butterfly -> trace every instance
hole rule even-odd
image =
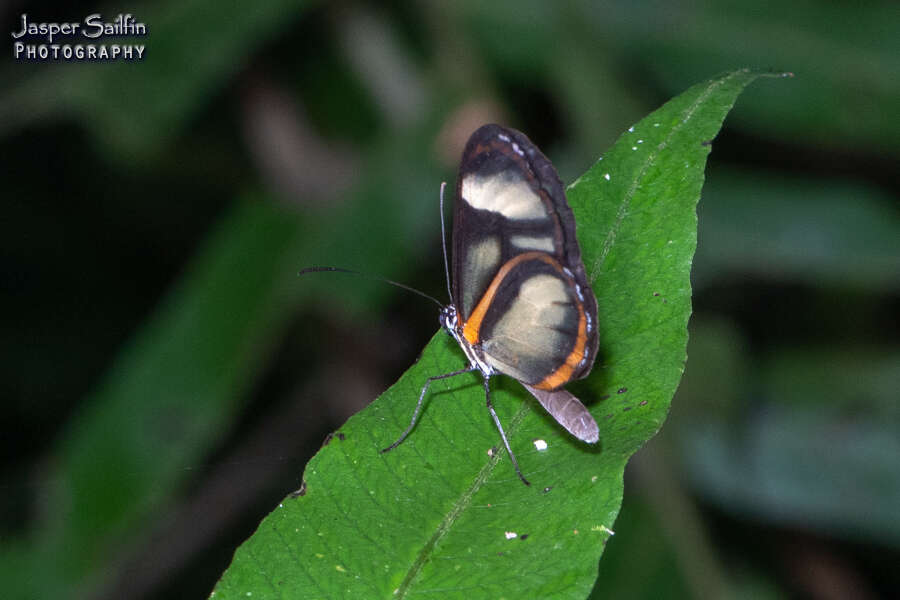
[[[429,377],[422,388],[411,422],[399,439],[382,452],[398,447],[415,427],[428,387],[435,381],[475,371],[482,375],[486,404],[519,478],[527,485],[490,398],[489,378],[501,373],[519,381],[560,425],[581,441],[595,444],[599,438],[598,425],[585,406],[562,386],[589,374],[597,354],[597,303],[585,273],[576,236],[574,216],[566,200],[563,185],[553,165],[525,135],[515,130],[489,123],[476,130],[468,140],[459,166],[452,238],[452,270],[446,271],[451,303],[440,310],[440,324],[458,342],[470,364],[458,371]]]

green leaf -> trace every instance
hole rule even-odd
[[[617,522],[617,529],[621,533],[628,530],[630,535],[615,538],[600,564],[599,576],[596,587],[590,598],[598,600],[609,598],[649,599],[680,598],[690,597],[690,589],[685,580],[685,575],[678,568],[679,551],[664,534],[665,529],[651,509],[631,493],[623,503]],[[633,564],[641,564],[641,577],[634,577]]]
[[[434,383],[419,423],[409,438],[392,453],[379,454],[405,429],[425,378],[461,368],[465,358],[446,333],[436,334],[417,363],[371,406],[352,417],[306,466],[303,493],[284,500],[240,549],[214,592],[214,598],[281,597],[401,598],[429,593],[444,598],[491,597],[585,598],[597,576],[597,564],[621,504],[623,471],[628,458],[661,427],[684,366],[690,303],[690,266],[696,243],[696,209],[709,145],[738,95],[758,74],[739,70],[695,86],[637,124],[568,191],[588,272],[598,299],[601,354],[590,378],[573,389],[588,403],[600,426],[600,443],[593,449],[573,439],[536,406],[517,382],[501,376],[492,380],[492,397],[530,487],[522,486],[512,469],[484,403],[479,375],[469,374]],[[550,445],[538,452],[531,442],[539,437]]]

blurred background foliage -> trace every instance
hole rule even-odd
[[[366,279],[324,275],[296,279],[299,267],[335,264],[391,277],[444,297],[436,191],[442,180],[452,181],[461,146],[477,125],[494,120],[522,129],[553,159],[566,183],[574,180],[634,121],[688,87],[721,71],[744,67],[794,71],[796,78],[753,85],[742,95],[714,146],[699,212],[699,245],[693,273],[695,305],[686,373],[667,425],[628,467],[624,508],[603,559],[595,597],[880,598],[900,590],[900,221],[897,202],[900,149],[900,6],[895,2],[589,2],[392,0],[388,2],[137,0],[125,6],[74,2],[6,3],[2,30],[17,32],[22,12],[32,21],[79,21],[92,12],[130,13],[150,27],[145,60],[131,63],[38,63],[13,60],[10,47],[0,67],[2,330],[0,384],[4,400],[0,576],[6,598],[204,598],[240,543],[283,496],[299,486],[303,466],[328,433],[388,386],[412,361],[438,325],[432,304]]]

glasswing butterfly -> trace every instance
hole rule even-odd
[[[527,485],[490,398],[489,378],[499,373],[520,381],[557,422],[577,438],[590,444],[599,441],[598,425],[583,404],[561,386],[589,375],[597,353],[597,303],[587,279],[575,233],[575,220],[566,200],[563,185],[551,163],[523,133],[490,123],[473,132],[463,153],[458,176],[452,240],[452,285],[447,271],[451,303],[441,309],[440,322],[461,347],[470,365],[455,372],[429,377],[422,388],[411,422],[397,441],[381,452],[386,452],[398,446],[414,428],[428,387],[435,381],[474,371],[481,372],[487,405],[518,476]]]

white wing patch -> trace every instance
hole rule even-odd
[[[513,322],[522,323],[529,323],[537,327],[558,326],[563,324],[570,309],[570,303],[566,283],[558,277],[543,274],[531,277],[522,283],[518,296],[511,306],[509,312]],[[516,312],[520,312],[519,316],[511,315]]]
[[[566,327],[577,316],[569,296],[566,283],[561,278],[540,273],[523,282],[516,297],[494,328],[492,336],[483,343],[487,362],[497,370],[526,382],[533,377],[527,364],[553,362],[558,355],[564,354],[571,343],[571,337],[565,333]]]
[[[475,297],[483,292],[499,265],[501,250],[499,239],[495,237],[487,237],[469,247],[466,253],[465,275],[468,285],[464,286],[462,292],[463,314],[469,315],[480,298]]]
[[[510,238],[512,245],[521,250],[538,250],[553,253],[555,249],[552,236],[540,236],[512,235]]]
[[[500,213],[503,217],[513,220],[534,219],[547,218],[547,211],[540,197],[534,192],[526,181],[520,178],[514,178],[498,174],[482,177],[476,174],[470,174],[463,178],[461,186],[461,198],[474,208]]]

